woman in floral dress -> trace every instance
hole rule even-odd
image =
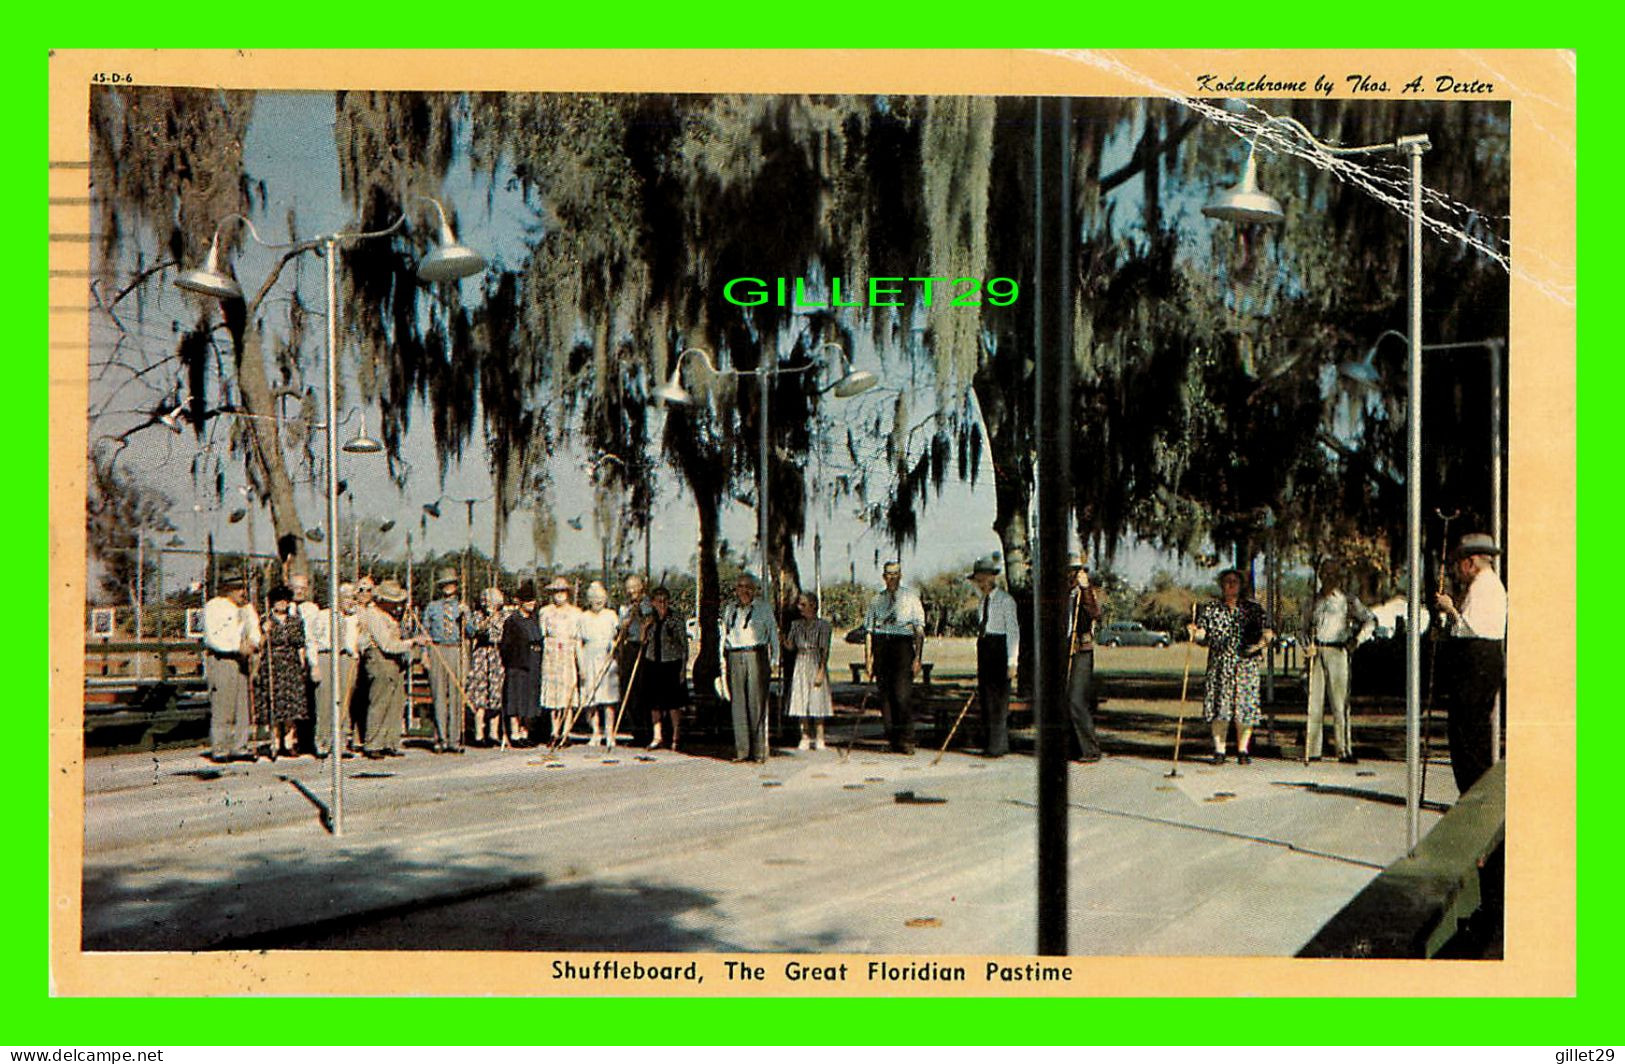
[[[543,589],[551,596],[550,602],[538,611],[537,618],[542,634],[543,651],[539,701],[540,708],[551,717],[552,739],[557,746],[567,745],[568,739],[569,713],[580,704],[577,657],[581,611],[570,602],[571,585],[560,576]]]
[[[293,596],[290,587],[279,585],[269,592],[270,611],[264,626],[265,642],[256,680],[255,709],[257,718],[269,724],[273,754],[297,755],[297,729],[300,722],[309,718],[307,683],[309,675],[305,655],[305,620],[293,608]]]
[[[475,720],[476,738],[479,742],[497,742],[502,738],[503,672],[500,645],[508,611],[504,605],[504,596],[499,588],[489,587],[482,594],[482,603],[471,619],[470,626],[473,632],[468,689],[468,695]]]
[[[1243,580],[1239,570],[1227,569],[1218,574],[1220,597],[1203,605],[1189,631],[1192,639],[1207,646],[1208,654],[1203,709],[1204,719],[1210,722],[1214,744],[1213,765],[1223,764],[1226,758],[1226,741],[1231,722],[1235,723],[1237,764],[1250,764],[1249,740],[1260,715],[1260,653],[1274,637],[1262,606],[1243,595]]]

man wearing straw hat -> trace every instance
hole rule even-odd
[[[1480,532],[1463,536],[1453,556],[1453,571],[1459,585],[1465,589],[1459,608],[1451,595],[1440,592],[1434,602],[1449,626],[1450,639],[1436,648],[1449,655],[1452,696],[1447,724],[1453,774],[1462,795],[1493,765],[1491,714],[1496,712],[1505,669],[1504,644],[1507,627],[1507,595],[1491,559],[1502,552],[1489,536]]]
[[[757,580],[750,572],[741,572],[735,582],[736,600],[721,611],[722,637],[720,644],[726,697],[731,703],[735,761],[767,761],[769,752],[766,729],[770,670],[777,662],[779,641],[776,622],[771,608],[758,594]]]
[[[367,647],[364,658],[369,680],[369,696],[362,752],[370,759],[403,756],[400,749],[405,706],[404,675],[410,664],[414,643],[401,635],[399,617],[408,597],[405,589],[394,579],[385,579],[376,589],[374,603],[358,615],[360,630],[364,634]]]
[[[465,708],[462,692],[466,684],[462,641],[466,628],[471,627],[467,608],[459,597],[459,580],[455,569],[447,567],[439,571],[436,583],[441,594],[424,609],[421,620],[424,634],[429,644],[427,664],[435,717],[436,737],[433,747],[435,752],[461,753]]]
[[[968,579],[974,583],[982,597],[978,608],[977,647],[977,671],[979,698],[982,710],[982,749],[985,757],[1001,757],[1009,752],[1008,714],[1011,685],[1015,679],[1020,650],[1019,619],[1015,599],[995,584],[1001,568],[996,558],[989,556],[976,562]]]
[[[246,585],[241,578],[231,577],[221,581],[219,594],[207,602],[204,609],[206,675],[210,699],[210,758],[215,761],[256,760],[250,745],[251,730],[249,676],[251,659],[263,639],[257,614],[247,600]]]
[[[1099,762],[1102,756],[1093,718],[1094,629],[1103,613],[1096,591],[1089,578],[1087,560],[1081,552],[1072,552],[1068,558],[1069,579],[1071,584],[1069,596],[1068,629],[1069,660],[1067,678],[1067,699],[1074,739],[1075,759],[1085,763]]]
[[[899,561],[892,560],[883,565],[882,576],[885,590],[873,597],[865,616],[865,667],[876,684],[891,750],[908,755],[914,753],[914,724],[912,712],[912,685],[921,668],[925,622],[923,605],[916,591],[901,586],[902,570]]]

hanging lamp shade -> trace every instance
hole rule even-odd
[[[675,405],[691,405],[694,401],[692,394],[681,385],[681,360],[667,382],[655,389],[653,394],[656,399],[663,403]]]
[[[876,386],[879,382],[875,375],[865,370],[856,370],[848,373],[838,380],[833,388],[834,395],[840,398],[848,398],[862,393]]]
[[[1258,189],[1256,169],[1256,146],[1250,146],[1241,181],[1234,187],[1220,192],[1201,210],[1205,216],[1234,223],[1278,224],[1284,220],[1284,211],[1277,200]]]
[[[364,428],[361,433],[344,443],[341,448],[344,452],[354,454],[374,454],[384,451],[384,445],[378,440],[366,434]]]
[[[431,198],[439,214],[440,226],[440,244],[419,262],[417,273],[421,279],[432,283],[451,282],[480,272],[485,269],[486,261],[480,253],[459,243],[443,208],[439,202]]]
[[[243,298],[243,292],[238,282],[221,268],[221,254],[219,246],[219,231],[217,228],[204,264],[201,268],[184,271],[175,279],[174,284],[181,289],[223,300]]]

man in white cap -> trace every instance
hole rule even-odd
[[[1308,762],[1321,760],[1324,749],[1324,715],[1328,704],[1332,712],[1335,746],[1341,763],[1357,763],[1353,745],[1349,710],[1350,658],[1357,647],[1371,638],[1376,626],[1375,616],[1357,597],[1346,594],[1341,585],[1341,572],[1329,564],[1322,572],[1320,590],[1311,607],[1303,635],[1309,675],[1306,738],[1304,758]]]
[[[469,612],[459,596],[460,586],[456,570],[448,567],[440,569],[436,582],[440,595],[426,606],[421,616],[423,633],[428,644],[427,663],[437,737],[433,745],[434,752],[461,753],[465,708],[462,692],[467,682],[464,661],[463,637],[471,627]]]
[[[1441,592],[1435,596],[1435,604],[1448,625],[1451,639],[1435,648],[1448,654],[1451,697],[1448,721],[1448,733],[1453,772],[1459,793],[1464,794],[1493,765],[1491,715],[1496,712],[1505,669],[1504,642],[1507,629],[1507,599],[1505,589],[1491,561],[1501,550],[1487,534],[1475,533],[1463,536],[1453,556],[1453,570],[1458,584],[1465,589],[1459,608],[1451,595]]]
[[[881,573],[885,590],[875,596],[865,614],[865,668],[876,685],[891,750],[908,755],[914,753],[914,723],[912,713],[912,684],[921,669],[925,623],[923,604],[914,589],[902,587],[902,570],[899,561],[885,562]]]
[[[982,596],[978,609],[977,668],[979,698],[982,711],[982,749],[985,757],[1001,757],[1009,752],[1008,714],[1011,686],[1016,677],[1021,643],[1017,606],[1013,597],[997,586],[997,577],[1001,569],[996,558],[988,557],[976,562],[969,577]]]
[[[722,671],[731,708],[736,762],[750,761],[765,762],[770,754],[766,728],[770,673],[778,658],[779,637],[773,611],[759,595],[756,578],[750,572],[740,572],[735,584],[736,600],[721,610],[722,637],[720,643]]]
[[[252,724],[250,714],[249,681],[252,659],[263,638],[256,611],[248,602],[245,584],[241,578],[229,578],[220,584],[220,593],[204,605],[204,635],[205,669],[211,705],[210,728],[211,758],[216,761],[256,760],[251,745]]]
[[[1067,702],[1073,730],[1075,759],[1085,763],[1098,762],[1103,757],[1093,719],[1093,700],[1094,630],[1103,612],[1096,591],[1089,578],[1087,559],[1078,551],[1068,556],[1069,581],[1068,646]]]

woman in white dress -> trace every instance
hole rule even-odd
[[[615,719],[620,699],[620,679],[614,650],[620,625],[618,614],[607,608],[608,594],[601,582],[593,581],[586,593],[587,607],[579,618],[578,672],[581,689],[578,703],[585,709],[591,730],[590,746],[606,745],[612,749],[616,744]]]
[[[818,599],[813,593],[803,592],[798,599],[799,617],[791,623],[783,639],[784,645],[795,652],[795,662],[790,687],[788,715],[800,720],[801,738],[797,749],[825,749],[825,725],[832,712],[831,686],[828,675],[828,665],[832,639],[832,625],[818,616]]]
[[[537,611],[537,621],[542,633],[542,668],[539,695],[540,708],[550,714],[553,740],[560,747],[569,742],[565,731],[570,710],[579,705],[579,688],[577,662],[580,610],[570,602],[571,588],[569,582],[560,576],[544,589],[550,596],[550,603]]]

